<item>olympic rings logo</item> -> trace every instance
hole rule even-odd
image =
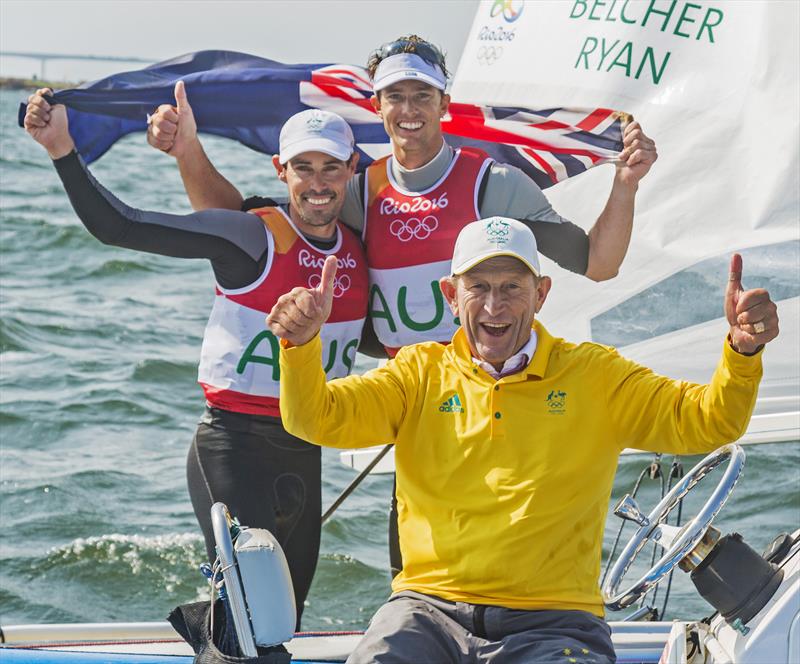
[[[334,281],[333,294],[333,298],[340,298],[348,291],[351,286],[351,278],[346,273],[335,277]],[[318,288],[321,283],[321,274],[312,274],[308,281],[309,287],[313,289]]]
[[[438,227],[439,223],[437,218],[432,215],[428,215],[421,220],[416,218],[411,218],[407,220],[395,219],[389,226],[390,233],[402,242],[407,242],[413,239],[424,240],[428,238]]]
[[[494,18],[502,13],[504,20],[509,23],[515,22],[520,16],[524,8],[524,0],[495,0],[490,11],[490,16]]]
[[[479,47],[477,54],[477,59],[480,64],[490,65],[494,64],[498,60],[499,60],[503,53],[503,48],[500,46],[483,45]]]

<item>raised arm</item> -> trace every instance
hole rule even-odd
[[[677,454],[704,453],[737,439],[746,431],[755,402],[762,371],[760,350],[779,333],[777,309],[764,289],[744,290],[741,285],[742,258],[736,253],[732,258],[725,300],[726,315],[730,328],[723,349],[722,357],[709,384],[699,385],[669,379],[617,356],[606,371],[608,391],[608,411],[618,428],[621,446]]]
[[[251,214],[226,210],[212,210],[185,215],[175,215],[141,210],[128,206],[100,185],[93,177],[74,149],[74,144],[69,133],[65,107],[61,105],[50,106],[43,96],[50,90],[42,89],[30,97],[24,124],[31,136],[45,148],[52,159],[75,211],[89,232],[105,244],[163,255],[185,258],[204,258],[210,260],[218,282],[224,288],[241,288],[254,282],[262,273],[267,261],[268,244],[267,233],[260,219]]]
[[[183,81],[178,81],[175,87],[176,105],[165,104],[160,106],[148,121],[147,141],[150,145],[174,157],[177,161],[182,180],[193,209],[202,210],[213,208],[236,210],[241,210],[243,198],[239,191],[215,168],[207,156],[198,137],[196,124]]]
[[[517,219],[527,224],[536,236],[539,251],[562,267],[597,281],[609,279],[616,275],[627,251],[631,235],[635,197],[639,181],[649,170],[657,155],[654,142],[644,135],[637,123],[631,123],[625,129],[623,138],[624,150],[620,155],[611,192],[603,210],[588,234],[579,226],[566,220],[556,213],[539,187],[522,171],[507,164],[495,164],[491,167],[480,212],[482,217],[498,215]]]
[[[623,149],[618,161],[613,185],[604,209],[589,232],[589,258],[585,276],[595,281],[607,280],[617,275],[628,248],[631,236],[636,195],[640,181],[649,171],[658,156],[654,141],[644,134],[638,122],[633,122],[626,126],[623,133]]]
[[[314,444],[343,448],[355,448],[394,442],[411,397],[409,386],[415,383],[412,374],[401,358],[362,376],[351,376],[327,382],[322,365],[322,352],[319,330],[330,314],[333,296],[333,286],[336,270],[336,257],[330,255],[324,264],[319,287],[313,289],[298,287],[280,297],[265,321],[271,332],[281,339],[280,377],[281,385],[281,417],[287,431]]]

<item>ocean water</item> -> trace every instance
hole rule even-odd
[[[207,586],[197,570],[204,552],[185,486],[185,456],[204,402],[195,377],[202,333],[213,296],[212,273],[205,261],[177,260],[102,246],[86,232],[76,218],[44,151],[16,126],[16,106],[24,93],[0,90],[0,509],[0,623],[161,620],[178,604],[207,597]],[[305,629],[362,629],[389,592],[386,516],[392,478],[385,476],[369,477],[324,526],[320,559],[303,620]],[[724,532],[738,531],[759,551],[779,533],[800,527],[798,484],[800,442],[749,448],[745,476],[717,523]],[[130,136],[91,168],[99,180],[126,202],[137,207],[183,213],[191,211],[172,159],[147,147],[143,136]],[[213,161],[245,194],[281,194],[268,159],[231,142],[210,138],[203,140]],[[706,616],[710,611],[683,573],[673,583],[667,617]],[[353,477],[332,450],[323,450],[323,504],[328,505]],[[622,458],[612,501],[624,494],[651,459],[640,456]],[[641,502],[648,508],[657,502],[658,482],[645,482]],[[605,551],[609,550],[618,526],[612,520],[606,530]],[[697,506],[699,498],[692,496],[684,513]],[[687,469],[697,460],[683,459]]]

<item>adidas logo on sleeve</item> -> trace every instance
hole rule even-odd
[[[464,409],[461,403],[458,393],[455,393],[454,395],[442,403],[439,407],[439,412],[454,413],[463,413]]]

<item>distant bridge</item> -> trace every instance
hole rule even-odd
[[[50,60],[100,61],[113,62],[123,62],[152,64],[157,60],[137,57],[84,55],[53,53],[31,52],[0,51],[0,57],[16,57],[32,59],[40,61],[40,79],[45,79],[45,72],[46,62]]]

